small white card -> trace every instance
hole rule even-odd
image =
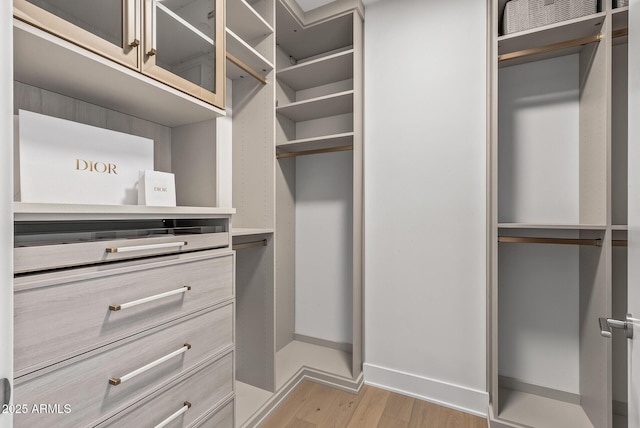
[[[138,189],[138,205],[159,206],[176,207],[175,177],[174,174],[149,170],[140,171],[140,175]]]
[[[138,174],[140,170],[153,169],[154,163],[153,148],[153,140],[26,111],[19,110],[19,156],[20,200],[23,202],[73,204],[135,205],[137,201],[137,188]]]

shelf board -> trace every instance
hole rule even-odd
[[[613,9],[612,14],[612,30],[614,31],[628,28],[628,20],[629,6],[618,8]]]
[[[348,133],[344,133],[296,140],[289,141],[277,144],[276,149],[277,153],[289,153],[302,152],[312,150],[321,150],[340,147],[348,146],[353,144],[354,135],[353,131]]]
[[[234,0],[226,3],[226,26],[230,29],[237,35],[244,40],[250,41],[273,33],[274,29],[268,22],[253,9],[253,7],[244,0]]]
[[[612,225],[612,230],[615,231],[628,231],[628,225]]]
[[[237,422],[236,426],[241,426],[250,419],[250,417],[274,395],[273,393],[256,387],[236,380],[236,393],[235,397],[236,413]]]
[[[202,121],[225,115],[224,111],[146,76],[20,21],[14,19],[14,79],[18,81],[130,115],[171,127]]]
[[[346,352],[294,340],[276,353],[276,389],[278,390],[298,372],[303,367],[308,367],[346,378],[352,378],[351,367],[351,354]]]
[[[600,32],[607,13],[599,13],[566,21],[498,37],[498,51],[499,55],[550,45],[556,43],[582,38],[600,33]]]
[[[498,223],[498,229],[521,229],[544,230],[565,230],[570,231],[593,230],[600,231],[606,229],[606,225],[598,224],[562,224],[540,223]]]
[[[228,52],[254,70],[264,76],[274,69],[273,63],[268,60],[228,28],[227,29],[226,48]],[[241,69],[227,59],[227,77],[233,80],[239,78],[248,76],[247,72]]]
[[[508,389],[500,387],[499,394],[500,411],[498,416],[500,420],[517,423],[525,426],[536,427],[550,426],[584,428],[592,428],[593,426],[581,406],[528,393]]]
[[[296,102],[276,108],[277,113],[281,114],[295,122],[301,122],[326,117],[339,115],[353,112],[353,90],[342,92],[312,99]]]
[[[283,82],[296,91],[306,89],[353,78],[353,48],[349,50],[306,62],[283,69],[277,73],[277,77]]]
[[[78,219],[89,220],[93,219],[100,220],[112,220],[138,218],[194,218],[233,214],[237,211],[232,208],[200,207],[187,207],[183,206],[173,207],[156,207],[133,205],[90,205],[68,204],[54,204],[14,202],[13,206],[15,221],[74,220]]]
[[[275,229],[267,228],[232,228],[232,237],[241,236],[251,236],[256,235],[273,234]]]

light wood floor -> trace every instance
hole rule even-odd
[[[312,382],[307,381],[300,384],[260,427],[265,428],[465,428],[487,428],[487,423],[485,419],[416,399],[365,385],[357,396],[349,393]]]

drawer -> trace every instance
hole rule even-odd
[[[116,264],[20,277],[15,278],[14,304],[15,308],[14,328],[15,334],[14,347],[16,376],[20,376],[40,368],[114,341],[233,297],[234,264],[232,252],[221,255],[214,252],[205,252],[166,257],[144,262],[140,261],[127,263],[122,266]],[[169,292],[184,291],[131,307],[113,311],[110,307]]]
[[[170,381],[175,379],[214,354],[230,347],[233,339],[233,303],[214,310],[198,313],[122,341],[100,353],[96,351],[83,359],[42,370],[42,376],[37,373],[17,379],[13,399],[15,403],[26,404],[28,409],[41,404],[57,406],[61,409],[68,408],[68,413],[31,413],[16,415],[14,419],[15,428],[58,427],[82,427],[123,410]],[[164,361],[130,378],[130,374],[159,361]],[[185,344],[191,345],[189,350]]]
[[[196,424],[193,428],[234,428],[234,402],[230,402],[212,415],[208,417],[203,421]]]
[[[224,231],[219,233],[196,234],[173,236],[99,241],[50,245],[24,246],[14,248],[14,273],[20,273],[115,261],[174,253],[179,253],[202,249],[229,247],[229,233]]]
[[[191,374],[185,379],[180,381],[159,393],[146,398],[135,404],[132,409],[121,413],[107,420],[104,424],[97,425],[101,428],[110,427],[154,427],[182,410],[182,414],[176,415],[166,427],[171,428],[186,427],[199,420],[233,392],[233,354],[231,353]],[[230,403],[214,414],[219,416],[220,421],[228,419],[227,425],[223,425],[232,428],[233,416],[233,405]],[[214,417],[206,418],[213,421]],[[210,425],[219,427],[222,425]]]

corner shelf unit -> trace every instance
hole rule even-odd
[[[488,220],[489,251],[489,356],[490,426],[505,427],[543,426],[552,428],[570,426],[591,428],[627,426],[620,411],[626,404],[626,342],[600,337],[598,317],[625,317],[621,310],[626,293],[626,165],[627,161],[626,60],[626,33],[628,8],[611,9],[611,2],[599,2],[603,8],[595,14],[511,34],[500,35],[501,19],[506,0],[491,1],[490,25],[491,39],[488,54],[490,69],[490,154],[488,163],[490,212]]]
[[[229,54],[234,54],[234,34],[273,66],[260,71],[265,81],[229,72],[231,100],[228,111],[232,121],[233,159],[233,204],[237,211],[233,218],[233,244],[236,249],[237,335],[237,368],[236,372],[238,427],[258,426],[303,377],[356,391],[362,383],[361,301],[362,141],[362,6],[355,8],[352,0],[340,0],[305,13],[288,0],[259,0],[236,6],[253,8],[275,32],[265,37],[260,35],[251,40],[227,18]],[[302,282],[313,275],[300,265],[300,249],[315,243],[300,232],[299,191],[295,154],[310,154],[314,151],[333,151],[342,146],[353,152],[340,158],[340,177],[353,179],[353,186],[336,186],[345,194],[339,203],[353,204],[353,216],[345,211],[338,223],[351,225],[341,236],[347,237],[350,245],[345,245],[330,232],[325,240],[338,243],[348,259],[353,261],[353,273],[343,291],[352,294],[354,305],[348,305],[348,329],[354,340],[349,344],[299,335],[296,330],[296,314],[304,312],[296,302]],[[318,166],[318,172],[323,178],[336,176]],[[305,161],[320,160],[322,156],[305,156]],[[339,280],[327,285],[343,286]],[[335,270],[331,261],[327,271]],[[292,155],[290,159],[279,158],[283,155]]]

